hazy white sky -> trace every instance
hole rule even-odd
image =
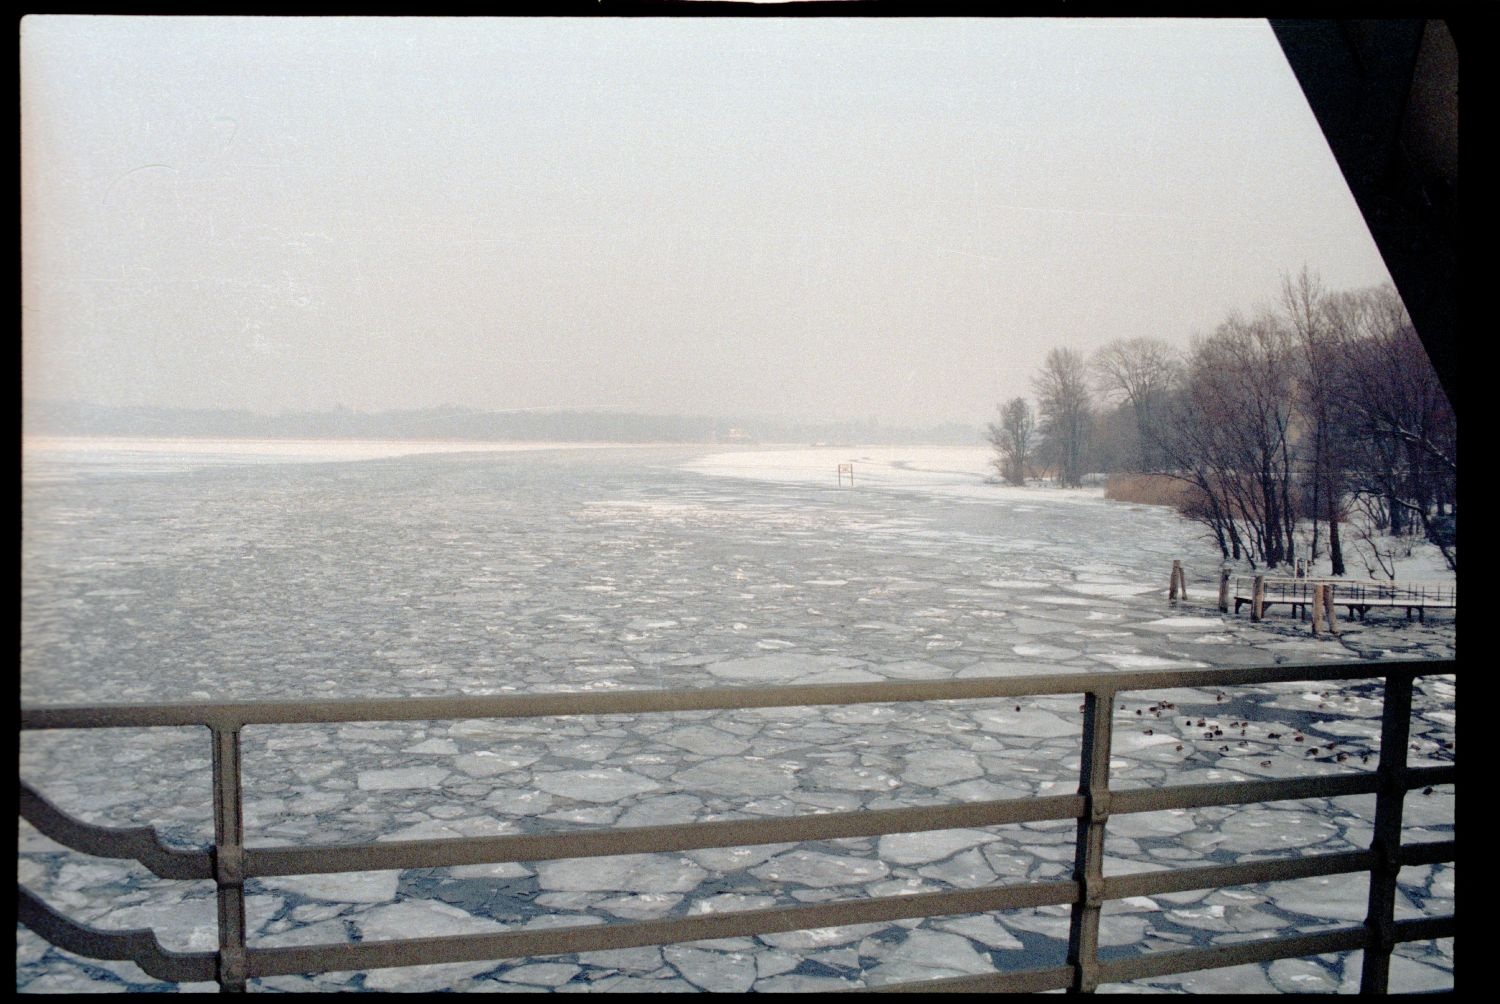
[[[1269,26],[1258,21],[502,19],[498,20],[32,17],[21,22],[24,382],[27,397],[193,407],[372,409],[456,404],[481,408],[594,407],[643,411],[986,422],[1000,399],[1024,393],[1047,350],[1062,343],[1087,352],[1116,337],[1157,336],[1180,342],[1277,293],[1281,273],[1309,266],[1333,289],[1387,282],[1384,267]]]

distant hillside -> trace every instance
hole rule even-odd
[[[499,441],[724,443],[735,442],[974,445],[982,441],[977,427],[953,423],[923,428],[899,427],[868,420],[837,422],[791,421],[752,416],[663,416],[601,411],[520,411],[490,412],[454,407],[398,411],[360,412],[344,408],[318,412],[283,412],[270,415],[241,410],[156,408],[143,406],[105,406],[82,403],[31,402],[24,407],[24,432],[39,435],[193,436],[231,438],[331,438]]]

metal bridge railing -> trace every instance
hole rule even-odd
[[[1099,984],[1322,953],[1363,949],[1362,991],[1386,991],[1390,954],[1397,943],[1455,936],[1454,916],[1395,921],[1396,880],[1401,866],[1455,861],[1455,841],[1401,845],[1402,800],[1409,789],[1456,781],[1455,766],[1412,768],[1406,765],[1414,677],[1455,673],[1456,663],[1445,661],[1013,677],[756,688],[392,699],[23,708],[22,730],[198,725],[210,729],[213,747],[214,844],[194,852],[165,847],[151,828],[103,828],[72,819],[22,782],[19,814],[49,838],[87,854],[134,859],[164,879],[212,879],[217,886],[219,948],[215,953],[164,950],[151,930],[108,932],[74,923],[18,883],[18,920],[54,944],[88,958],[132,961],[152,976],[171,981],[218,981],[224,991],[244,990],[248,978],[577,953],[855,924],[1066,904],[1073,908],[1065,965],[878,987],[882,990],[1093,991]],[[246,847],[242,818],[240,731],[254,725],[569,716],[982,699],[1082,693],[1085,697],[1077,794],[803,816],[559,833],[313,846]],[[871,836],[1064,819],[1078,822],[1071,879],[851,900],[628,923],[308,946],[255,948],[246,945],[244,882],[248,878],[574,858]],[[1145,690],[1384,678],[1385,692],[1378,769],[1309,778],[1115,790],[1109,784],[1113,704],[1120,693]],[[1373,839],[1368,849],[1104,877],[1102,867],[1106,825],[1112,815],[1288,799],[1322,798],[1376,793]],[[1102,961],[1097,954],[1101,907],[1111,899],[1357,872],[1371,874],[1365,923],[1312,934]]]

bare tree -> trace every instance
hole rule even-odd
[[[1291,355],[1287,330],[1265,312],[1250,320],[1232,314],[1211,336],[1194,342],[1188,362],[1186,380],[1168,424],[1172,433],[1162,440],[1178,477],[1196,486],[1189,514],[1213,528],[1224,556],[1264,562],[1270,569],[1294,560],[1296,509],[1291,485]]]
[[[1328,312],[1332,331],[1347,362],[1343,379],[1334,394],[1352,451],[1350,488],[1357,497],[1377,497],[1381,504],[1370,512],[1382,515],[1393,537],[1419,530],[1439,548],[1450,568],[1456,569],[1455,518],[1457,451],[1456,420],[1396,290],[1388,286],[1331,297]]]
[[[1182,370],[1177,351],[1169,344],[1159,339],[1137,338],[1112,342],[1097,350],[1090,363],[1098,393],[1107,400],[1119,399],[1129,404],[1134,414],[1138,437],[1138,469],[1142,471],[1159,470],[1165,459],[1160,441],[1161,421],[1165,416],[1167,396]]]
[[[1275,568],[1296,558],[1298,518],[1312,517],[1314,557],[1326,523],[1334,573],[1347,573],[1340,519],[1351,506],[1365,518],[1354,539],[1355,552],[1373,574],[1392,575],[1391,555],[1411,548],[1400,543],[1376,546],[1377,530],[1396,538],[1421,532],[1440,549],[1450,568],[1456,568],[1456,421],[1397,293],[1390,287],[1347,293],[1325,293],[1315,276],[1305,271],[1283,279],[1280,303],[1247,319],[1234,313],[1209,337],[1194,340],[1180,381],[1164,393],[1163,417],[1152,425],[1165,473],[1191,486],[1181,510],[1210,528],[1224,555]],[[1094,369],[1101,385],[1128,399],[1125,344],[1100,353]]]
[[[1000,423],[989,423],[987,430],[987,439],[996,449],[997,455],[992,463],[1002,478],[1011,485],[1025,485],[1026,465],[1030,455],[1035,427],[1035,420],[1032,410],[1024,398],[1016,397],[1007,402],[1000,410]]]
[[[1335,389],[1343,374],[1343,357],[1333,331],[1330,312],[1319,280],[1304,267],[1297,279],[1283,276],[1282,307],[1297,346],[1300,365],[1297,376],[1298,400],[1306,428],[1301,440],[1310,470],[1306,482],[1311,500],[1307,510],[1312,520],[1311,558],[1318,558],[1320,519],[1328,524],[1328,544],[1332,575],[1343,576],[1346,570],[1340,534],[1340,519],[1345,486],[1343,459],[1347,454],[1336,415]]]
[[[1168,399],[1163,431],[1158,441],[1168,465],[1167,475],[1184,482],[1192,488],[1179,508],[1184,516],[1204,524],[1212,532],[1224,558],[1248,559],[1254,567],[1255,557],[1244,544],[1237,520],[1236,509],[1225,487],[1225,479],[1219,474],[1216,459],[1221,449],[1221,424],[1218,403],[1200,379],[1195,379],[1200,347],[1195,341],[1188,377]]]
[[[1076,487],[1082,484],[1084,454],[1090,427],[1092,409],[1087,380],[1087,368],[1084,357],[1076,351],[1066,348],[1055,348],[1047,355],[1041,373],[1033,380],[1041,415],[1041,431],[1047,452],[1058,468],[1061,485]]]
[[[1365,566],[1367,572],[1372,579],[1383,577],[1394,582],[1396,553],[1389,543],[1383,549],[1374,532],[1374,528],[1379,524],[1381,514],[1378,510],[1380,503],[1377,498],[1367,495],[1361,495],[1356,497],[1356,504],[1366,518],[1356,522],[1356,536],[1355,553]],[[1381,575],[1377,576],[1377,568]]]

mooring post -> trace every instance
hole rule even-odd
[[[1262,619],[1264,602],[1264,575],[1259,575],[1254,576],[1251,605],[1251,622],[1258,622]]]
[[[1335,594],[1335,587],[1333,583],[1328,583],[1323,586],[1324,592],[1324,606],[1327,624],[1330,633],[1336,637],[1341,634],[1337,624],[1334,610]]]
[[[1311,620],[1311,631],[1314,636],[1321,635],[1320,620],[1325,602],[1326,592],[1323,584],[1316,584],[1313,589]]]
[[[1169,585],[1169,603],[1174,605],[1178,602],[1179,596],[1179,584],[1181,573],[1181,566],[1179,560],[1173,560]]]
[[[1218,598],[1218,609],[1224,613],[1228,613],[1231,567],[1226,563],[1221,568]]]

